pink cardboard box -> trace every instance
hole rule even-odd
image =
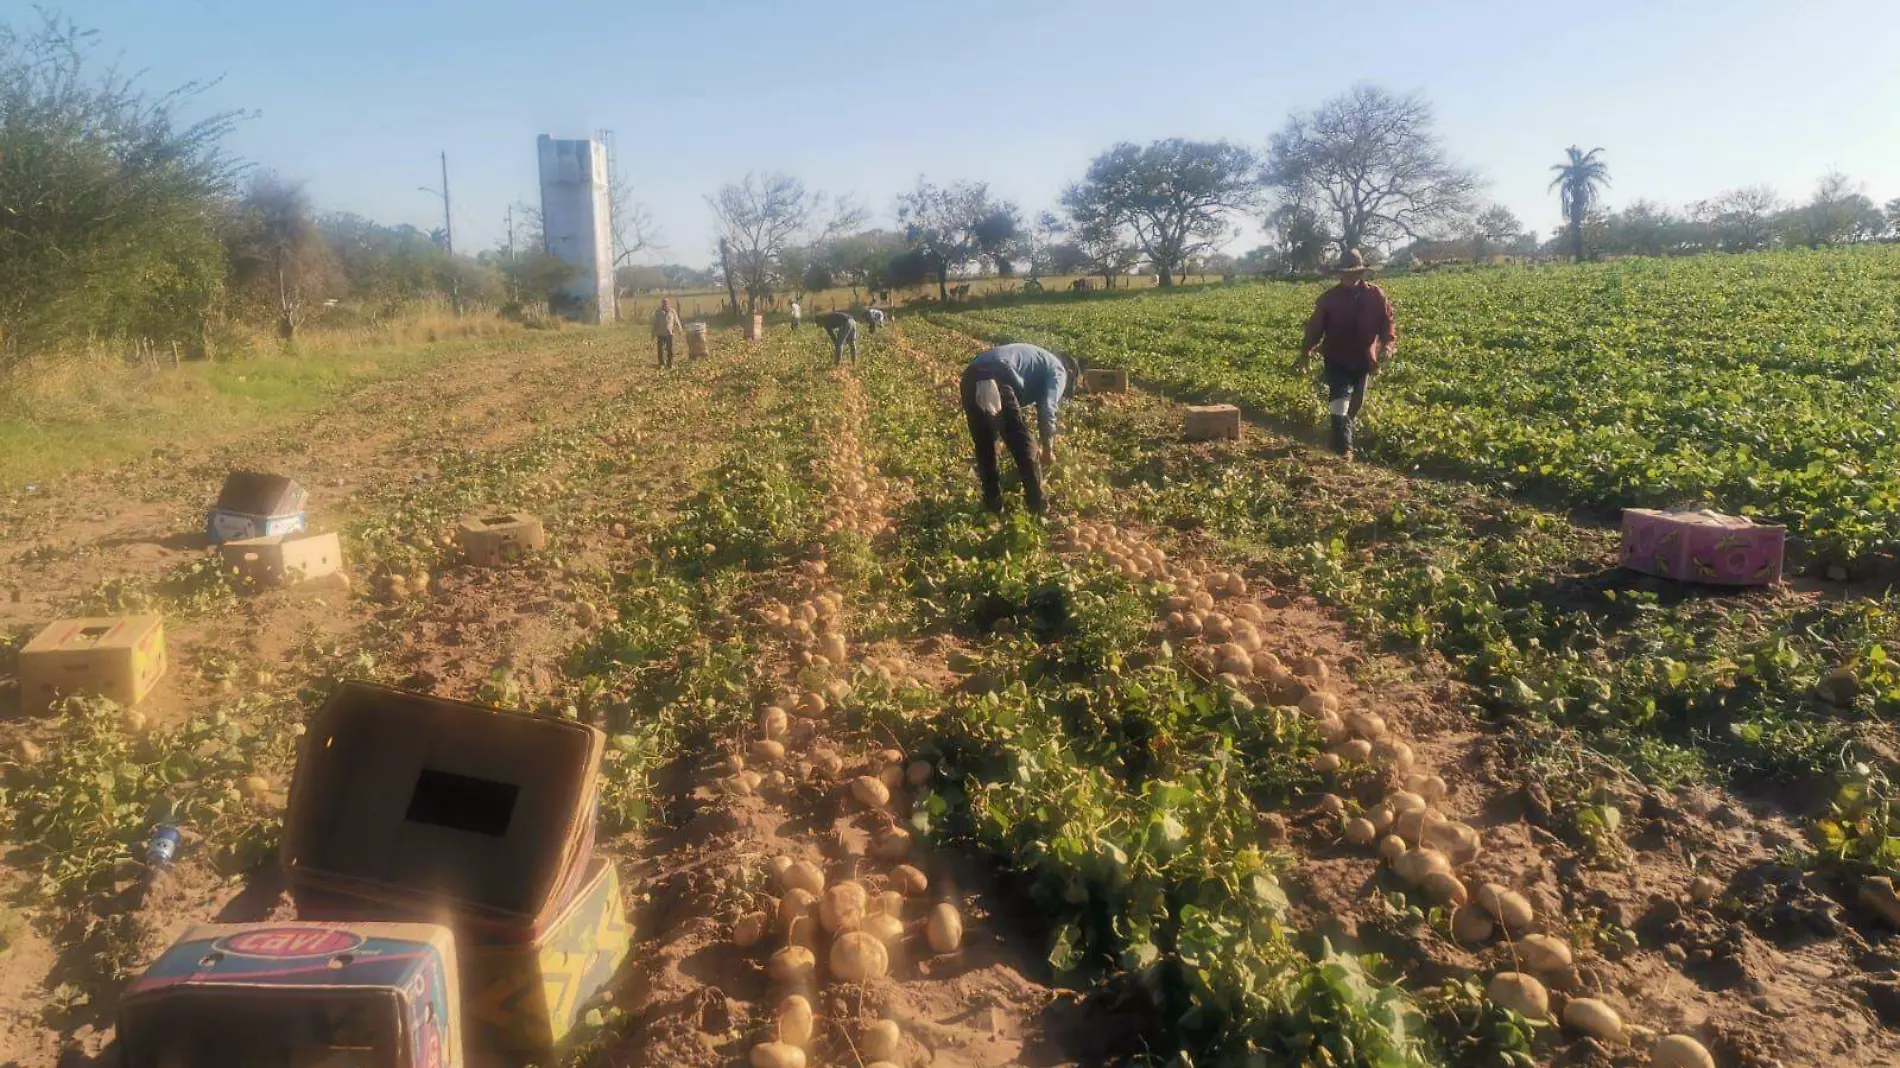
[[[1659,511],[1647,509],[1625,509],[1620,555],[1623,567],[1673,580],[1729,585],[1769,585],[1781,581],[1786,528],[1710,511]]]

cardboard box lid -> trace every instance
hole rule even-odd
[[[214,507],[222,510],[256,516],[278,516],[292,514],[302,509],[306,492],[294,479],[269,473],[239,471],[228,474]]]
[[[1709,509],[1677,509],[1663,510],[1632,508],[1625,510],[1625,515],[1653,517],[1693,525],[1724,529],[1744,529],[1749,528],[1784,529],[1777,525],[1759,523],[1749,517],[1722,513]]]
[[[21,655],[121,649],[129,652],[136,648],[152,631],[162,626],[162,616],[154,614],[119,617],[89,617],[59,620],[47,626],[21,649]]]
[[[327,883],[357,883],[419,902],[532,921],[558,906],[576,857],[590,833],[605,734],[584,724],[493,709],[464,702],[353,682],[342,685],[315,716],[303,741],[286,811],[282,857],[295,889],[299,873],[308,872]]]

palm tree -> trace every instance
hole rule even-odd
[[[1558,174],[1549,187],[1560,191],[1562,209],[1569,221],[1575,260],[1581,263],[1585,257],[1584,222],[1592,207],[1597,201],[1600,188],[1610,185],[1608,166],[1598,156],[1604,150],[1596,147],[1586,153],[1573,145],[1567,149],[1567,161],[1550,168]]]

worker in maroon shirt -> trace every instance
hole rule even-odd
[[[1350,458],[1353,451],[1353,426],[1363,407],[1369,378],[1378,372],[1381,361],[1390,357],[1396,343],[1396,326],[1392,308],[1383,291],[1366,280],[1370,269],[1358,248],[1345,253],[1338,264],[1339,284],[1320,295],[1307,326],[1300,356],[1294,370],[1304,372],[1316,348],[1323,352],[1323,375],[1327,388],[1332,430],[1331,440],[1333,451]]]

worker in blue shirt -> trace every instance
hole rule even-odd
[[[973,359],[962,374],[960,395],[975,450],[985,507],[1000,512],[1002,505],[996,443],[999,433],[1007,446],[1022,478],[1027,508],[1039,514],[1046,508],[1040,465],[1053,465],[1058,406],[1072,393],[1081,374],[1080,364],[1069,356],[1028,344],[1008,344],[985,351]],[[1040,457],[1032,448],[1022,407],[1032,403],[1037,409],[1041,444]]]

